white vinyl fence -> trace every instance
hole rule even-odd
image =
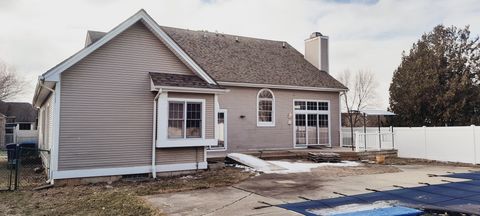
[[[480,126],[460,126],[458,127],[414,127],[410,128],[402,127],[398,127],[394,129],[395,139],[395,148],[398,149],[398,157],[414,158],[453,162],[457,162],[477,164],[480,163]]]
[[[16,143],[38,143],[38,130],[17,130],[16,133]]]

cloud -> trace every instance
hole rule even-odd
[[[304,41],[311,32],[319,31],[329,36],[331,43],[331,73],[334,75],[346,69],[353,71],[368,69],[375,73],[380,84],[378,91],[382,109],[388,105],[388,89],[393,71],[399,64],[402,51],[409,50],[412,44],[425,32],[430,31],[436,24],[463,26],[470,24],[474,35],[480,34],[480,4],[474,0],[455,1],[439,0],[416,1],[412,0],[396,1],[358,0],[325,0],[321,1],[299,0],[295,1],[281,0],[191,0],[177,1],[117,0],[96,1],[91,0],[67,1],[55,0],[0,0],[0,58],[16,68],[18,74],[30,82],[27,93],[14,100],[21,101],[31,101],[36,77],[82,48],[87,30],[108,31],[143,7],[161,25],[200,30],[217,31],[232,34],[286,41],[303,53]]]

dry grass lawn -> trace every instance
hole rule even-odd
[[[111,184],[96,184],[77,186],[54,187],[49,189],[34,191],[29,190],[9,192],[0,192],[0,215],[163,215],[160,211],[148,205],[139,196],[163,193],[226,186],[234,184],[249,178],[252,174],[236,168],[224,168],[226,169],[205,171],[190,175],[173,177],[164,177],[154,181],[133,182],[131,181],[121,181]]]

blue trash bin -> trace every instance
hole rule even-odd
[[[17,149],[18,151],[17,145],[19,148],[19,145],[15,143],[11,143],[6,145],[7,155],[8,163],[7,165],[9,169],[14,168],[16,164],[17,154]]]

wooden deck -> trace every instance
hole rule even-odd
[[[397,157],[397,150],[384,150],[378,151],[356,152],[349,148],[336,147],[338,148],[313,148],[297,149],[275,150],[262,150],[254,151],[238,152],[241,153],[248,154],[264,159],[274,160],[279,159],[306,159],[309,152],[327,152],[340,154],[342,160],[357,160],[374,159],[376,155],[384,155],[387,157]],[[209,161],[219,161],[225,158],[227,153],[223,152],[208,152],[207,157]]]

